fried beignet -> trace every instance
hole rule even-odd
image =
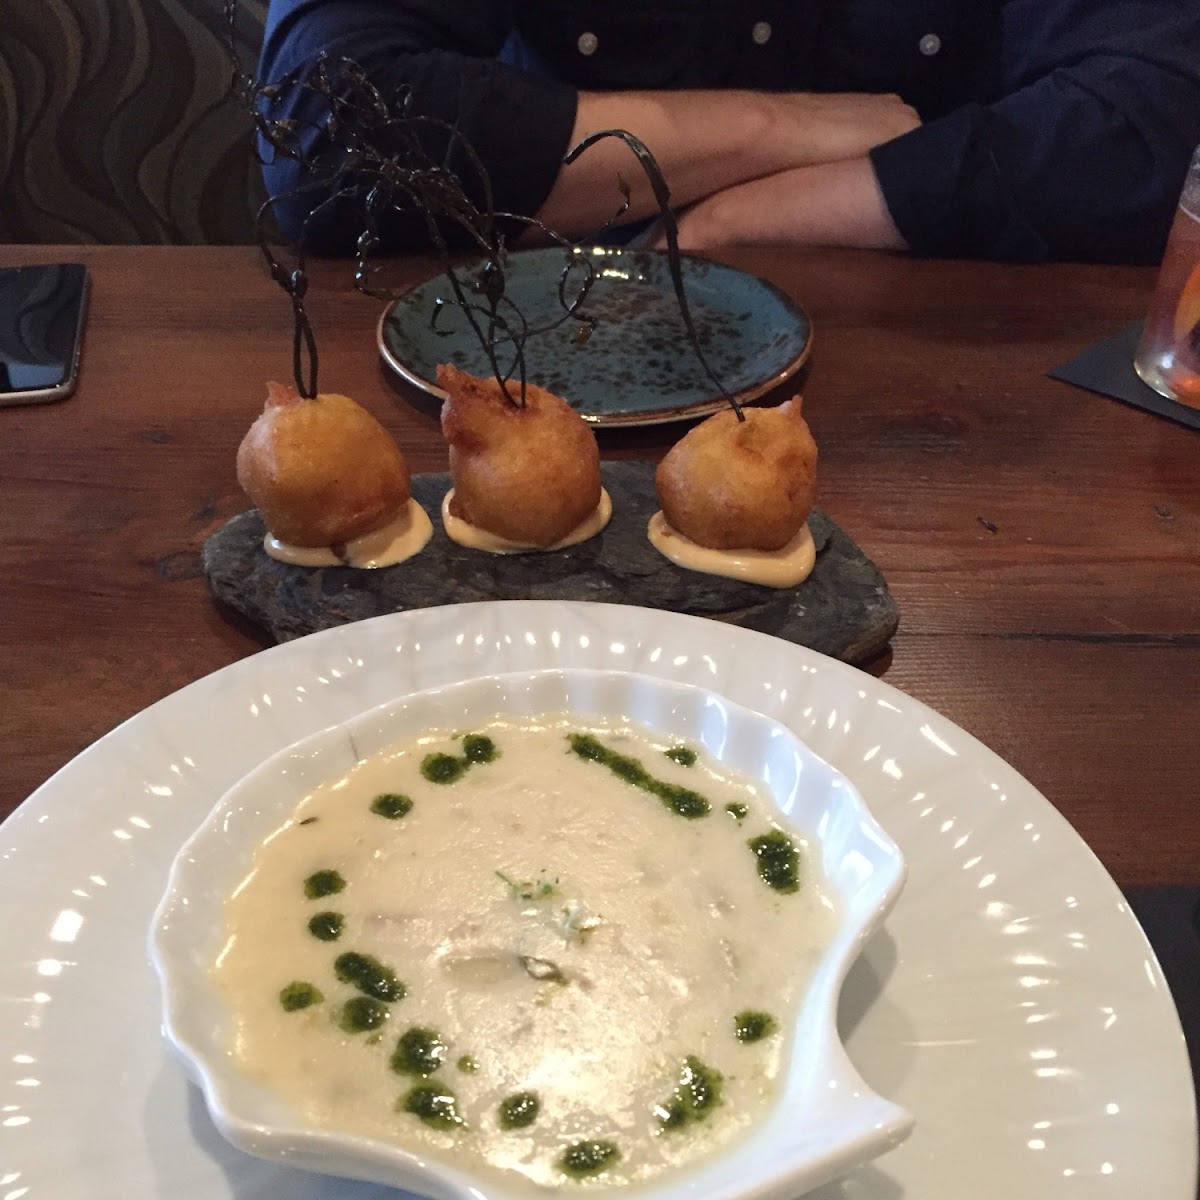
[[[803,525],[815,503],[817,448],[802,414],[799,396],[775,408],[745,408],[743,421],[731,410],[723,410],[694,427],[667,453],[656,471],[656,488],[665,519],[673,529],[699,545],[719,550],[777,551],[788,545]]]
[[[411,500],[410,471],[393,438],[375,418],[349,397],[327,393],[305,400],[293,387],[270,382],[265,407],[242,440],[237,456],[238,482],[262,514],[269,531],[280,541],[297,547],[325,547],[351,541],[392,521]]]
[[[496,379],[480,379],[443,363],[437,368],[437,383],[449,394],[441,413],[442,430],[449,447],[449,468],[454,491],[450,504],[451,515],[509,542],[534,547],[552,547],[564,540],[596,511],[601,499],[599,453],[595,437],[585,421],[558,396],[528,383],[523,406],[505,395]],[[512,397],[520,395],[517,383],[510,383]]]

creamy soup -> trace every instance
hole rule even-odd
[[[789,1050],[788,1033],[816,958],[832,930],[834,912],[804,839],[783,825],[766,790],[693,749],[640,729],[552,715],[497,719],[465,734],[432,733],[372,758],[307,796],[257,851],[251,870],[226,905],[227,938],[213,972],[235,1015],[231,1051],[243,1071],[280,1093],[314,1125],[388,1141],[478,1171],[515,1173],[544,1188],[578,1190],[581,1182],[627,1184],[696,1162],[745,1132],[775,1101]]]

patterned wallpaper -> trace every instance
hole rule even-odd
[[[251,120],[230,95],[231,65],[222,0],[0,0],[0,242],[125,243],[239,243],[253,240],[253,215],[264,194],[254,153]],[[267,0],[239,0],[236,39],[243,70],[252,71],[262,36]]]

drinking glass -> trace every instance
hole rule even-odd
[[[1192,158],[1141,338],[1134,355],[1134,368],[1143,381],[1163,395],[1192,407],[1200,408],[1200,147]]]

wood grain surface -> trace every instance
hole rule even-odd
[[[1137,268],[926,262],[872,253],[813,251],[796,253],[731,252],[724,258],[783,287],[808,311],[815,325],[814,353],[801,383],[808,418],[821,449],[821,503],[882,568],[901,610],[900,632],[872,672],[936,708],[1004,757],[1064,813],[1121,885],[1200,884],[1200,434],[1046,377],[1049,370],[1143,313],[1155,273]],[[93,270],[93,296],[78,393],[59,405],[0,410],[0,810],[4,815],[89,743],[173,690],[261,648],[263,637],[213,601],[200,574],[199,550],[208,533],[248,505],[234,478],[235,447],[262,405],[265,380],[291,376],[291,309],[253,249],[200,247],[4,247],[4,264],[85,260]],[[353,394],[396,434],[414,471],[444,470],[447,457],[435,417],[392,384],[374,349],[378,304],[355,293],[347,264],[323,263],[314,268],[310,304],[321,349],[321,389]],[[663,427],[601,435],[607,456],[659,458],[681,430]],[[414,282],[434,272],[430,261],[395,263],[394,277]]]

